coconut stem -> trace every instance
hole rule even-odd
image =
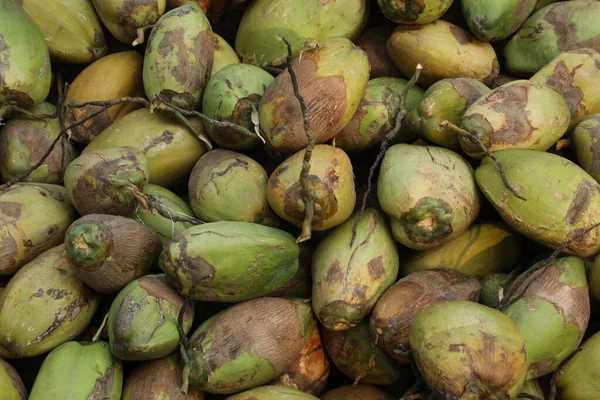
[[[405,117],[406,117],[408,110],[406,105],[408,93],[417,83],[423,68],[420,62],[416,67],[413,75],[400,94],[400,101],[398,111],[396,115],[394,127],[386,134],[384,139],[380,146],[380,150],[374,162],[370,168],[367,185],[367,189],[363,196],[361,207],[357,217],[354,222],[350,243],[350,247],[352,247],[356,238],[357,228],[366,208],[368,197],[372,189],[372,182],[376,170],[384,156],[390,144],[401,129]]]
[[[173,222],[177,222],[188,223],[195,225],[204,224],[205,222],[196,218],[187,215],[182,213],[178,213],[184,216],[178,216],[173,214],[169,210],[157,197],[150,195],[145,195],[149,207],[148,210],[153,213],[157,213],[161,216],[165,218],[169,219]]]
[[[557,141],[556,146],[556,150],[558,151],[571,146],[571,139],[569,138],[567,139],[562,139]]]
[[[287,48],[286,68],[291,77],[291,81],[294,94],[300,104],[305,133],[307,137],[308,144],[305,150],[302,167],[299,179],[302,189],[302,196],[304,204],[304,211],[305,213],[303,222],[301,235],[297,238],[296,242],[299,243],[309,240],[311,238],[312,224],[314,213],[314,202],[308,180],[308,176],[311,166],[310,162],[315,143],[310,124],[308,109],[304,100],[299,91],[297,78],[295,72],[292,67],[292,55],[293,51],[290,42],[284,37],[280,38],[286,44]]]
[[[600,226],[600,222],[594,224],[589,228],[582,232],[577,234],[573,238],[557,247],[549,257],[533,266],[516,278],[514,282],[511,282],[505,286],[510,285],[510,290],[499,304],[498,309],[505,307],[513,303],[517,299],[511,299],[520,286],[536,272],[541,269],[554,263],[558,256],[570,245],[582,239],[593,230]]]
[[[154,27],[151,24],[138,28],[136,32],[137,34],[137,38],[132,42],[132,46],[134,47],[145,42],[145,31],[148,29]]]
[[[101,335],[102,331],[104,328],[107,322],[109,314],[107,312],[104,317],[100,326],[96,332],[92,339],[92,342],[96,342],[98,340]]]
[[[206,144],[208,151],[212,150],[214,148],[213,147],[209,139],[198,130],[185,116],[178,111],[177,110],[174,114],[174,115],[178,121],[179,121],[183,124],[196,136],[203,142]]]
[[[527,199],[521,196],[509,183],[502,165],[497,158],[481,141],[476,135],[455,125],[448,120],[444,120],[440,125],[441,128],[448,128],[450,129],[459,135],[467,138],[478,146],[482,152],[493,160],[497,167],[502,180],[506,188],[516,197],[521,200],[526,201]]]
[[[559,377],[562,370],[569,361],[578,353],[583,350],[583,347],[578,347],[569,354],[566,358],[561,361],[555,369],[553,373],[549,384],[550,388],[548,399],[551,400],[555,400],[557,393],[557,381]]]

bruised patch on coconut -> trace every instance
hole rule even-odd
[[[338,202],[333,189],[327,182],[323,182],[320,178],[314,175],[309,175],[307,180],[311,191],[315,194],[313,195],[314,207],[314,214],[312,224],[315,227],[322,227],[324,220],[332,217],[337,213],[338,207]],[[305,206],[303,200],[301,183],[297,182],[286,190],[284,194],[284,211],[287,216],[295,220],[303,220],[305,212]]]
[[[527,113],[521,108],[515,109],[516,103],[522,107],[528,104],[531,87],[514,85],[498,90],[490,95],[486,99],[482,104],[490,104],[491,109],[499,113],[504,115],[505,122],[502,128],[495,131],[489,137],[488,145],[501,144],[516,144],[524,141],[531,137],[536,128],[532,126]]]
[[[387,17],[394,21],[412,22],[417,21],[426,8],[426,0],[412,0],[408,1],[388,0],[379,0],[379,3]]]
[[[563,52],[571,50],[575,48],[589,48],[600,49],[600,37],[594,37],[590,39],[579,42],[578,39],[578,26],[572,19],[573,8],[554,6],[549,9],[544,18],[552,27],[552,29],[556,38],[556,44],[561,53]],[[585,7],[585,3],[583,3],[581,7]]]
[[[546,79],[545,84],[558,91],[563,96],[570,106],[571,114],[571,118],[576,118],[578,114],[587,114],[587,111],[583,103],[584,95],[582,89],[574,85],[576,72],[576,68],[570,74],[567,66],[564,61],[560,61],[554,68],[552,74]]]
[[[578,223],[589,207],[593,192],[598,191],[598,188],[586,180],[581,182],[578,186],[575,192],[571,203],[568,208],[565,220],[569,225],[574,225]]]

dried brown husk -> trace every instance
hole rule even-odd
[[[91,214],[83,217],[74,222],[66,232],[65,243],[68,256],[77,276],[96,291],[107,294],[115,294],[130,282],[144,275],[148,274],[155,263],[162,249],[160,237],[156,231],[135,220],[121,216],[97,214]]]
[[[378,337],[377,343],[391,356],[400,362],[409,363],[410,359],[405,356],[406,352],[410,350],[409,341],[409,330],[412,321],[417,313],[428,306],[450,300],[463,300],[478,301],[481,287],[480,282],[458,271],[437,268],[431,270],[415,272],[400,280],[386,291],[378,301],[373,310],[370,320],[370,330],[373,335]],[[394,352],[399,349],[402,353]]]
[[[311,394],[318,397],[323,391],[327,383],[330,370],[330,364],[324,349],[318,327],[315,326],[311,337],[300,352],[300,357],[288,367],[286,371],[277,377],[271,384],[291,387]]]

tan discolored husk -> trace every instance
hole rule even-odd
[[[281,374],[297,359],[306,343],[310,338],[315,327],[315,321],[309,304],[303,300],[264,297],[237,304],[210,318],[201,325],[190,338],[187,353],[190,360],[189,384],[210,393],[229,394],[266,384]]]
[[[318,245],[313,256],[312,271],[313,282],[312,299],[313,310],[324,327],[331,330],[344,330],[355,326],[368,315],[383,292],[395,282],[398,274],[399,258],[397,248],[388,225],[380,211],[371,208],[365,210],[360,221],[356,227],[356,237],[351,247],[349,244],[353,235],[354,227],[358,214],[332,230],[328,234]]]
[[[143,30],[150,27],[165,13],[166,0],[92,0],[92,3],[99,17],[107,28],[115,38],[124,43],[131,44],[139,37],[138,30]],[[141,34],[142,39],[144,34]]]
[[[139,222],[129,218],[115,215],[89,214],[75,221],[68,229],[65,236],[65,246],[70,262],[75,268],[75,272],[79,278],[96,291],[106,294],[115,294],[133,280],[149,273],[156,261],[162,249],[159,235],[152,229]]]
[[[178,316],[184,304],[185,298],[177,293],[163,273],[144,276],[128,284],[115,298],[111,305],[108,313],[107,328],[111,350],[118,358],[129,361],[157,359],[169,355],[177,349],[180,338],[178,327]],[[195,313],[193,306],[188,304],[182,318],[181,330],[187,335],[191,328]]]
[[[143,95],[142,74],[143,57],[135,51],[125,51],[105,56],[94,62],[84,69],[74,80],[69,87],[64,102],[65,106],[62,111],[62,117],[66,126],[70,126],[102,109],[102,106],[89,105],[79,108],[67,107],[71,105],[80,104],[90,101],[105,101],[118,99],[122,97],[134,97]],[[108,108],[96,116],[70,130],[70,138],[79,143],[88,144],[107,127],[120,118],[140,106],[133,103],[121,103]]]
[[[10,119],[5,126],[0,127],[0,174],[3,181],[9,181],[13,179],[19,179],[25,171],[36,165],[52,144],[61,131],[61,126],[58,118],[35,120],[23,116]],[[77,151],[71,142],[61,138],[64,142],[56,145],[50,154],[41,165],[25,178],[19,181],[26,182],[32,182],[58,184],[62,182],[64,169],[77,156]],[[56,107],[49,103],[43,102],[29,110],[34,114],[52,114],[56,111]]]
[[[207,82],[210,76],[214,57],[213,39],[211,26],[200,6],[194,1],[183,5],[164,14],[153,27],[149,36],[145,52],[143,67],[143,82],[146,95],[152,101],[159,97],[163,98],[187,109],[196,109],[201,103],[202,95]]]
[[[311,157],[311,167],[308,174],[308,185],[313,192],[314,206],[314,214],[312,224],[312,230],[317,231],[327,230],[342,223],[350,217],[356,202],[356,194],[354,183],[352,165],[348,155],[342,150],[329,145],[315,145]],[[271,175],[267,183],[267,199],[271,207],[279,217],[299,227],[303,224],[305,210],[301,185],[299,181],[305,150],[301,150],[280,164]]]
[[[262,166],[251,158],[239,153],[223,149],[215,149],[202,156],[195,165],[190,175],[188,184],[190,204],[196,216],[205,222],[228,221],[243,221],[256,223],[268,226],[278,226],[278,219],[271,209],[267,200],[266,189],[268,175]]]
[[[569,105],[571,121],[568,128],[572,128],[588,116],[600,112],[600,94],[596,86],[600,79],[600,53],[592,48],[585,48],[567,51],[560,54],[543,67],[529,79],[533,82],[547,85],[561,94]]]
[[[271,384],[294,388],[318,397],[323,392],[328,380],[330,369],[330,363],[324,349],[318,327],[314,327],[312,335],[303,348],[300,353],[300,357],[295,361],[280,375]]]
[[[525,342],[529,366],[528,379],[536,378],[552,372],[580,343],[587,329],[590,316],[590,301],[585,269],[583,259],[571,256],[560,258],[535,272],[517,287],[509,285],[507,289],[513,292],[507,306],[500,309],[511,318],[521,332]]]
[[[85,153],[70,163],[66,170],[64,180],[69,198],[80,215],[94,214],[129,215],[133,212],[136,206],[136,199],[139,198],[149,180],[149,170],[148,161],[142,152],[132,147],[112,147],[106,149]]]
[[[27,388],[26,388],[17,371],[6,361],[0,357],[0,389],[4,400],[27,400],[28,396]]]
[[[369,79],[369,62],[366,54],[345,37],[335,37],[320,42],[303,52],[292,64],[292,68],[297,78],[298,90],[306,105],[309,122],[315,143],[325,143],[339,133],[350,120],[356,111]],[[267,88],[259,103],[259,114],[260,128],[269,148],[282,153],[296,152],[307,146],[308,140],[305,131],[300,104],[294,94],[291,77],[287,70],[278,75]]]
[[[419,62],[424,67],[418,83],[426,87],[442,79],[464,77],[476,79],[487,85],[491,84],[499,72],[499,64],[493,47],[487,42],[476,40],[471,33],[457,26],[442,20],[437,20],[431,23],[423,25],[399,25],[387,41],[387,49],[392,59],[405,76],[411,76]]]
[[[396,26],[395,24],[387,24],[367,28],[362,33],[354,42],[360,48],[367,54],[370,67],[370,79],[382,77],[402,77],[402,74],[390,57],[386,49],[386,41],[391,35]]]
[[[471,104],[464,114],[461,121],[460,126],[469,132],[476,135],[489,151],[498,151],[507,149],[520,148],[544,151],[548,149],[559,140],[568,129],[570,118],[569,105],[563,96],[548,86],[528,80],[517,80],[501,86]],[[471,157],[482,158],[486,155],[479,146],[468,137],[461,136],[459,140],[462,150]]]
[[[170,400],[204,400],[205,396],[203,392],[194,388],[190,388],[187,394],[183,394],[180,390],[182,379],[182,368],[180,354],[176,352],[162,358],[142,363],[135,367],[127,378],[123,387],[122,400],[157,400],[161,399]]]
[[[19,183],[1,191],[0,196],[0,248],[0,276],[11,276],[27,263],[47,250],[62,243],[66,231],[70,224],[77,218],[77,214],[70,201],[64,187],[51,184],[25,183]]]
[[[386,353],[380,350],[375,341],[375,337],[370,333],[367,319],[352,328],[339,331],[331,331],[323,328],[322,337],[328,354],[335,365],[342,373],[357,382],[378,385],[386,385],[394,383],[400,376],[399,364]]]
[[[322,400],[396,400],[396,398],[379,388],[375,386],[363,384],[359,384],[357,385],[345,385],[329,391],[319,398]]]
[[[409,341],[417,366],[428,384],[436,392],[445,398],[478,399],[506,399],[516,397],[526,378],[527,368],[525,345],[517,327],[506,315],[501,312],[474,302],[462,300],[452,300],[429,306],[417,314],[410,328]]]
[[[407,363],[411,361],[404,355],[410,350],[409,343],[409,330],[413,320],[419,311],[431,305],[450,300],[460,300],[478,301],[481,286],[478,280],[457,271],[441,269],[432,269],[432,270],[416,272],[400,280],[386,291],[380,298],[374,308],[370,318],[370,330],[373,336],[378,337],[377,343],[391,356],[400,362]]]
[[[84,284],[75,274],[73,268],[69,263],[64,246],[62,244],[47,251],[28,263],[14,275],[0,296],[0,334],[0,356],[7,358],[28,358],[43,354],[66,342],[79,336],[89,324],[99,304],[99,295]]]
[[[471,277],[480,278],[490,273],[508,271],[516,265],[524,249],[524,238],[503,222],[494,222],[490,223],[475,223],[465,232],[453,240],[439,247],[415,253],[403,259],[401,269],[404,276],[418,271],[436,268],[443,268],[457,270]]]
[[[147,107],[129,113],[111,125],[103,131],[84,149],[83,154],[119,146],[130,146],[135,148],[143,154],[148,162],[149,176],[148,183],[169,187],[185,182],[198,158],[206,152],[206,145],[187,127],[170,116],[160,112],[151,112]],[[190,122],[200,133],[204,132],[202,121],[197,118],[190,118]]]

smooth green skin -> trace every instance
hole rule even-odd
[[[174,221],[144,208],[140,206],[130,216],[155,230],[159,235],[163,246],[166,246],[172,239],[176,235],[193,226],[193,224],[186,222]],[[144,190],[144,194],[155,199],[174,216],[189,218],[193,218],[194,214],[190,206],[173,192],[158,185],[148,184]]]
[[[59,345],[75,338],[87,328],[99,304],[100,296],[85,285],[75,274],[69,262],[62,244],[47,251],[20,269],[12,278],[0,296],[0,356],[7,358],[16,358],[33,357],[46,353]]]
[[[570,109],[571,118],[569,130],[591,115],[600,112],[600,93],[595,86],[600,79],[600,55],[597,51],[590,48],[583,48],[561,53],[529,79],[533,82],[547,85],[559,92],[566,99]]]
[[[263,343],[252,342],[258,337],[265,341],[272,340],[270,336],[272,331],[281,331],[282,326],[274,326],[284,323],[291,324],[290,316],[268,319],[268,323],[264,318],[260,318],[261,309],[248,310],[254,302],[245,302],[224,310],[205,321],[194,332],[189,341],[188,355],[190,359],[190,384],[210,393],[229,394],[266,384],[282,373],[284,369],[276,370],[274,365],[267,359],[261,358],[257,351],[265,351]],[[255,325],[250,327],[244,326],[240,327],[241,331],[232,332],[231,338],[218,337],[215,332],[216,327],[220,324],[220,319],[228,319],[227,315],[234,307],[259,315]],[[309,304],[303,299],[285,299],[295,307],[298,324],[300,332],[287,332],[291,336],[301,335],[306,343],[310,337],[316,322],[313,318],[312,310]],[[223,354],[222,345],[229,340],[243,343],[242,348],[237,348],[235,354]],[[284,350],[270,348],[270,356],[277,359],[283,356],[273,352]],[[220,363],[219,367],[210,367],[211,359]],[[245,333],[248,329],[260,330],[265,331],[260,334],[255,332]],[[204,369],[207,364],[209,370]]]
[[[504,286],[510,281],[510,275],[501,273],[493,273],[485,276],[481,281],[481,289],[479,303],[492,308],[496,308],[500,303],[500,295],[503,291]]]
[[[243,63],[261,66],[269,65],[276,66],[284,64],[287,54],[286,44],[278,39],[278,35],[284,37],[290,42],[292,49],[292,57],[296,58],[307,39],[319,41],[334,37],[346,37],[353,40],[358,37],[366,25],[368,16],[368,8],[363,0],[339,0],[335,1],[307,0],[296,2],[282,2],[278,0],[255,0],[250,3],[241,20],[236,37],[235,48]]]
[[[186,297],[194,286],[193,300],[224,302],[228,303],[239,302],[267,295],[282,286],[296,273],[298,266],[299,247],[292,235],[284,231],[254,223],[246,222],[221,221],[208,223],[192,227],[175,237],[165,248],[159,259],[159,264],[162,269],[172,280],[179,293]],[[199,280],[208,277],[204,282]]]
[[[597,399],[600,392],[600,332],[598,332],[588,338],[582,345],[583,350],[575,355],[561,370],[557,382],[557,387],[561,400],[593,400]]]
[[[598,164],[600,161],[600,114],[595,114],[585,119],[576,126],[571,135],[571,140],[574,147],[578,164],[597,181],[600,182],[600,167]]]
[[[69,198],[74,206],[81,215],[86,215],[88,207],[75,201],[74,190],[78,190],[77,184],[81,180],[86,180],[94,189],[94,201],[97,207],[93,213],[112,213],[113,206],[124,206],[130,204],[134,201],[134,197],[130,190],[123,188],[123,186],[133,186],[141,193],[149,180],[150,172],[147,158],[138,150],[133,147],[120,146],[122,147],[111,147],[95,151],[85,152],[69,164],[65,171],[64,182]],[[98,166],[112,165],[115,161],[118,166],[109,170],[105,168],[99,170]],[[103,212],[99,212],[101,207]]]
[[[164,14],[166,5],[166,0],[145,1],[138,3],[134,0],[91,0],[92,3],[99,17],[110,32],[117,40],[130,45],[137,37],[137,29],[153,25]]]
[[[548,149],[560,139],[567,130],[570,122],[570,111],[569,106],[564,97],[548,86],[526,80],[517,80],[505,84],[495,89],[472,104],[465,112],[461,121],[460,127],[476,135],[491,152],[508,149],[519,148],[544,151]],[[478,145],[467,137],[461,135],[459,142],[463,151],[472,158],[484,158],[485,154]]]
[[[77,214],[69,200],[65,188],[59,185],[35,183],[20,183],[0,192],[0,209],[5,209],[9,212],[14,207],[18,207],[15,211],[20,212],[15,216],[3,216],[3,222],[0,226],[0,254],[0,276],[10,276],[19,270],[22,266],[47,250],[61,243],[65,233],[71,223],[77,218]],[[30,241],[32,246],[26,246],[25,243],[29,244]]]
[[[100,341],[92,343],[82,343],[71,341],[56,348],[49,354],[42,364],[30,393],[29,400],[63,400],[67,399],[80,400],[96,398],[106,400],[120,400],[123,382],[122,362],[113,356],[107,343]]]
[[[22,0],[23,7],[40,28],[43,34],[52,62],[65,63],[76,63],[81,64],[89,63],[102,57],[107,53],[107,46],[101,24],[92,5],[89,0],[68,0],[68,6],[58,1],[47,2],[43,0]]]
[[[444,268],[457,270],[471,277],[481,278],[491,273],[508,271],[517,265],[523,251],[523,238],[502,222],[474,224],[465,232],[455,239],[439,247],[428,250],[422,251],[403,259],[402,266],[402,276],[418,271],[436,268]]]
[[[352,328],[340,331],[331,331],[324,329],[322,333],[323,337],[323,342],[331,359],[339,370],[345,375],[354,380],[361,376],[360,382],[364,384],[387,385],[394,383],[400,376],[400,365],[384,351],[378,348],[373,337],[370,332],[368,319],[363,319],[359,324]],[[331,346],[336,343],[335,348]]]
[[[204,88],[211,72],[214,56],[212,33],[210,23],[197,2],[193,1],[187,3],[164,14],[153,27],[148,38],[143,67],[143,80],[145,92],[149,100],[153,100],[156,96],[170,92],[177,95],[174,100],[181,106],[185,108],[196,109],[201,103]]]
[[[268,226],[273,226],[278,220],[268,204],[266,193],[268,175],[262,166],[251,158],[242,154],[222,149],[215,149],[199,159],[190,176],[188,185],[190,204],[196,216],[206,222],[229,221],[243,221],[257,223]]]
[[[449,9],[454,0],[408,0],[404,1],[392,0],[378,0],[378,4],[385,17],[394,22],[400,24],[424,24],[432,22],[438,19]]]
[[[217,34],[213,32],[212,34],[215,40],[214,43],[214,55],[213,64],[211,70],[211,77],[217,73],[223,68],[228,65],[235,64],[239,64],[240,61],[235,51],[229,44],[227,41]]]
[[[498,41],[506,38],[518,30],[523,23],[533,11],[538,0],[505,0],[501,1],[493,0],[461,0],[462,11],[465,19],[470,30],[478,39],[486,41]]]
[[[497,159],[502,164],[508,181],[526,201],[517,198],[507,189],[501,178],[496,165],[489,157],[485,157],[475,172],[476,181],[484,195],[507,223],[518,232],[527,237],[551,248],[555,249],[582,230],[588,229],[597,222],[597,216],[600,211],[600,185],[580,167],[564,158],[550,153],[525,149],[511,149],[495,152]],[[600,233],[593,229],[585,238],[567,247],[563,252],[581,257],[593,256],[600,251]],[[586,198],[585,207],[579,207],[577,201],[581,201],[582,196]],[[573,224],[567,223],[567,217]]]
[[[471,78],[454,78],[452,79],[444,79],[435,83],[427,89],[418,105],[409,112],[406,118],[407,125],[423,139],[456,152],[461,152],[458,135],[452,129],[439,127],[445,119],[456,125],[460,125],[461,120],[468,107],[477,99],[490,93],[490,89],[481,82]]]
[[[596,257],[596,258],[591,267],[589,271],[588,278],[588,283],[591,300],[596,303],[593,305],[600,306],[600,257]]]
[[[321,322],[327,329],[348,329],[356,325],[369,313],[383,292],[395,282],[398,275],[399,259],[397,248],[388,226],[382,214],[377,209],[366,209],[356,229],[356,235],[353,245],[349,246],[355,221],[359,215],[356,215],[330,231],[317,247],[313,256],[312,267],[312,307]]]
[[[139,279],[131,282],[121,290],[114,300],[109,310],[107,323],[110,347],[113,353],[121,359],[129,361],[157,359],[171,354],[177,347],[179,342],[178,319],[180,308],[165,298],[149,292],[142,287]],[[155,279],[164,282],[164,287],[168,287],[170,298],[178,298],[178,294],[168,286],[168,280],[164,274],[158,275],[146,275],[142,280]],[[183,325],[183,330],[186,334],[190,331],[194,317],[194,307],[189,307],[191,311],[184,314]]]
[[[578,326],[577,319],[580,313],[583,318],[584,308],[589,306],[588,289],[585,266],[582,259],[570,256],[557,259],[555,263],[550,266],[537,277],[537,282],[547,282],[546,286],[540,286],[526,292],[507,307],[500,310],[510,317],[519,329],[525,341],[527,360],[530,365],[528,375],[529,380],[552,372],[564,358],[568,356],[579,344],[587,328],[587,322],[589,315],[585,316],[584,326]],[[567,285],[561,288],[561,296],[554,296],[559,284]],[[558,280],[543,280],[542,275],[548,279],[556,273]],[[572,301],[583,301],[584,299],[588,304],[571,304]],[[580,293],[585,292],[584,298]]]
[[[399,110],[400,96],[408,82],[405,78],[381,77],[369,81],[363,96],[355,113],[350,121],[341,132],[336,135],[336,146],[344,150],[362,150],[376,147],[384,140],[384,136],[394,128],[396,117]],[[406,100],[406,107],[408,111],[414,109],[421,100],[424,94],[424,89],[414,85],[408,92]],[[414,135],[402,128],[394,140],[394,144],[414,140]]]
[[[548,6],[536,12],[526,20],[516,33],[504,47],[505,66],[511,75],[522,77],[529,77],[537,72],[545,65],[561,53],[578,48],[591,47],[600,52],[600,26],[597,22],[600,17],[600,2],[594,1],[563,1]],[[547,20],[557,21],[555,26]],[[555,27],[560,27],[561,31],[555,31]],[[569,26],[568,30],[564,30],[563,26]]]
[[[7,139],[8,145],[0,153],[0,172],[0,176],[4,182],[21,177],[25,171],[37,164],[39,158],[32,159],[32,143],[27,144],[22,142],[18,135],[27,125],[27,133],[31,126],[36,134],[45,136],[36,140],[37,145],[48,145],[59,135],[62,128],[58,118],[39,120],[24,118],[12,118],[4,127],[0,128],[0,135]],[[55,184],[59,184],[62,180],[62,174],[50,170],[47,160],[22,181]],[[43,102],[29,109],[34,114],[52,114],[56,111],[56,107],[49,103]],[[70,143],[66,143],[66,149],[67,165],[74,157],[74,149]],[[60,145],[53,150],[52,157],[63,155]]]
[[[254,125],[249,118],[250,114],[246,115],[251,109],[249,102],[256,105],[254,109],[258,110],[258,103],[267,88],[275,78],[259,67],[239,63],[225,66],[211,77],[206,87],[202,105],[202,112],[208,117],[220,121],[233,122],[246,128],[254,133]],[[238,151],[250,150],[262,144],[259,138],[252,137],[241,137],[230,129],[222,128],[217,128],[213,125],[205,122],[204,127],[206,131],[219,146]],[[247,112],[234,116],[235,106],[242,107]]]
[[[22,107],[29,107],[41,103],[49,94],[51,82],[51,69],[49,53],[42,32],[31,17],[24,10],[11,0],[0,0],[0,103],[7,102],[13,102]]]
[[[377,188],[379,201],[384,212],[392,218],[391,225],[395,240],[408,247],[417,250],[433,248],[451,240],[466,231],[479,213],[479,192],[475,183],[472,167],[458,154],[444,148],[429,146],[415,146],[408,144],[398,144],[389,148],[385,154],[379,175]]]
[[[2,398],[6,400],[26,400],[28,396],[27,391],[23,383],[16,370],[6,361],[0,358],[0,393],[2,393]]]
[[[227,397],[226,400],[279,400],[283,399],[288,400],[309,400],[313,399],[318,400],[318,398],[296,389],[289,387],[271,385],[273,386],[263,386],[253,389],[252,389]]]
[[[170,118],[159,112],[151,112],[146,107],[127,114],[113,123],[103,131],[83,150],[83,154],[94,151],[108,149],[113,147],[128,146],[136,148],[143,153],[147,160],[149,171],[149,183],[169,187],[182,182],[187,178],[195,163],[206,151],[206,145],[194,135],[190,130],[173,118]],[[199,119],[190,119],[191,124],[202,132],[203,125]]]
[[[525,345],[517,327],[506,315],[501,312],[474,302],[459,300],[452,300],[430,306],[417,313],[409,330],[409,340],[417,365],[430,385],[439,393],[443,393],[449,398],[476,399],[484,397],[497,400],[516,397],[525,380],[528,365],[526,361]],[[458,346],[462,350],[452,351],[454,346]]]

